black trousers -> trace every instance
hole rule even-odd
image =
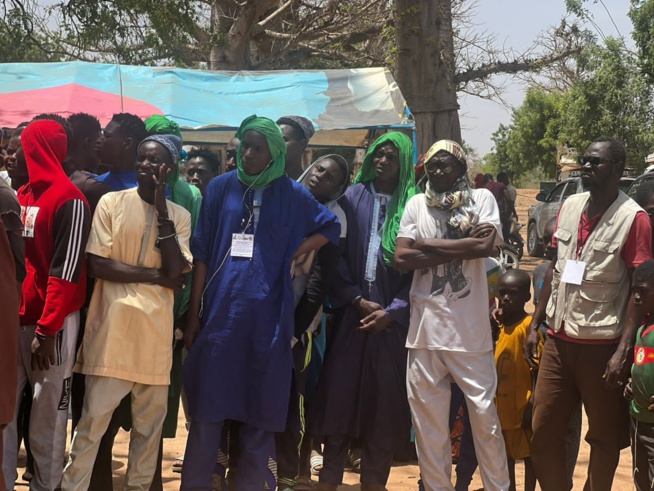
[[[388,480],[393,459],[393,452],[377,447],[364,439],[361,442],[361,474],[360,483],[365,484],[376,484],[385,486]],[[350,438],[344,435],[325,436],[323,458],[323,468],[320,473],[320,482],[337,485],[341,484],[351,442]]]
[[[634,484],[638,491],[648,491],[654,489],[654,424],[639,422],[631,418],[632,459],[633,465]]]
[[[275,434],[275,438],[278,482],[280,489],[287,487],[291,488],[295,485],[300,473],[301,462],[300,455],[306,427],[305,416],[305,396],[308,371],[308,362],[307,351],[311,349],[311,344],[299,342],[293,347],[294,365],[293,381],[291,390],[289,415],[296,420],[294,424],[290,424],[291,428],[287,428],[284,432]]]

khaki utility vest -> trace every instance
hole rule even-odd
[[[548,324],[557,333],[565,322],[565,333],[572,338],[587,339],[614,339],[621,335],[626,308],[630,292],[629,275],[621,254],[637,212],[643,210],[621,190],[618,197],[605,212],[577,257],[578,234],[581,218],[590,196],[588,192],[570,196],[562,206],[555,235],[557,239],[557,255],[552,282],[552,292],[546,310]],[[565,267],[566,261],[576,259],[586,263],[582,284],[576,285],[560,282]]]

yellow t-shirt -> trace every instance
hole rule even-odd
[[[496,396],[497,410],[501,425],[503,431],[522,428],[523,415],[531,397],[532,391],[532,375],[528,365],[523,356],[523,347],[532,317],[528,315],[522,321],[515,325],[509,326],[502,325],[495,352],[495,360],[497,368],[498,382]]]
[[[83,342],[79,351],[75,371],[90,375],[112,377],[149,385],[169,385],[172,359],[174,293],[172,289],[149,283],[119,283],[97,279],[88,312]],[[155,207],[142,200],[135,189],[109,193],[102,197],[95,212],[86,252],[134,266],[153,268],[161,268],[161,255],[155,244],[158,234]],[[192,258],[189,248],[191,225],[190,213],[179,206],[167,200],[168,215],[174,223],[180,247],[190,266]]]

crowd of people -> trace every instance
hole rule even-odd
[[[580,155],[581,177],[586,192],[569,197],[544,232],[547,260],[530,275],[522,270],[499,271],[498,255],[515,213],[516,192],[505,173],[469,178],[466,155],[458,142],[436,141],[423,157],[424,179],[415,174],[412,139],[400,132],[387,132],[372,142],[358,171],[340,154],[324,154],[305,169],[302,161],[316,128],[303,116],[246,118],[226,148],[227,162],[207,147],[184,150],[179,125],[160,115],[145,119],[121,112],[103,128],[94,116],[42,114],[16,128],[3,152],[8,184],[0,180],[0,299],[3,314],[0,365],[1,488],[15,489],[21,440],[28,456],[24,479],[34,491],[112,490],[112,447],[119,427],[131,431],[124,490],[162,490],[163,439],[175,437],[181,399],[188,431],[185,453],[175,464],[182,491],[230,490],[337,491],[347,466],[359,469],[362,491],[385,491],[394,459],[417,453],[423,491],[466,490],[478,465],[485,490],[516,490],[515,462],[525,462],[524,489],[570,490],[580,442],[582,406],[587,416],[590,457],[584,490],[610,490],[622,448],[632,444],[634,482],[638,490],[651,489],[654,477],[654,355],[654,269],[651,222],[654,187],[643,186],[633,201],[617,187],[627,159],[624,146],[612,138],[598,138]],[[464,424],[454,486],[452,482],[452,424],[460,413]],[[526,314],[533,281],[535,313]],[[69,414],[72,420],[71,447],[66,456]]]

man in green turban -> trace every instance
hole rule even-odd
[[[239,434],[241,451],[237,482],[240,490],[262,489],[263,483],[269,479],[268,460],[274,453],[274,433],[284,431],[287,425],[293,361],[291,347],[293,334],[294,298],[290,266],[296,258],[331,241],[338,245],[340,226],[335,216],[315,200],[306,188],[284,174],[286,147],[280,128],[271,119],[252,116],[243,121],[236,135],[240,140],[238,152],[237,172],[229,172],[213,179],[207,187],[192,247],[195,253],[193,286],[184,340],[190,351],[184,366],[184,385],[187,396],[191,422],[182,472],[181,490],[211,490],[211,477],[220,445],[221,433],[225,420],[241,422]]]

